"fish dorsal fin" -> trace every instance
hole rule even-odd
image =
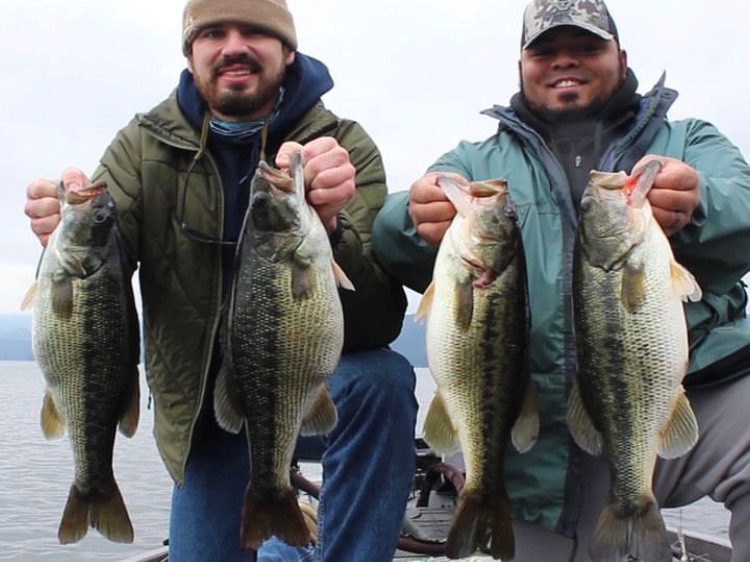
[[[525,385],[522,402],[521,409],[517,418],[511,430],[511,440],[515,448],[521,453],[527,452],[535,444],[539,434],[539,430],[538,399],[535,387],[531,380],[527,380]]]
[[[567,419],[570,431],[573,438],[580,448],[592,455],[599,455],[602,453],[603,445],[601,433],[596,429],[590,416],[585,408],[580,392],[578,381],[577,379],[573,384],[568,402],[567,415]]]
[[[443,397],[438,391],[433,397],[428,408],[425,418],[424,425],[424,438],[436,452],[446,454],[456,452],[460,449],[460,444],[457,432],[449,416]]]
[[[697,441],[699,432],[696,418],[682,387],[680,387],[678,396],[677,396],[670,420],[667,424],[660,443],[658,454],[663,458],[667,459],[678,458],[690,450]]]
[[[670,265],[672,284],[675,293],[681,297],[683,301],[698,302],[702,297],[702,292],[694,276],[685,268],[676,262],[673,261]]]
[[[300,435],[315,435],[329,432],[336,425],[338,417],[337,411],[328,389],[324,387],[315,399],[303,419],[300,431]]]
[[[415,314],[415,321],[423,321],[427,319],[431,310],[435,292],[435,283],[433,280],[425,291],[419,303],[418,308]]]

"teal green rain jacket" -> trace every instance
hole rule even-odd
[[[571,270],[577,217],[566,175],[538,133],[521,121],[512,109],[497,106],[484,113],[501,121],[497,133],[482,142],[461,142],[455,149],[439,158],[429,171],[454,171],[473,181],[505,177],[517,209],[527,261],[531,321],[530,338],[530,369],[540,396],[541,424],[539,442],[523,456],[508,446],[507,472],[508,484],[518,518],[543,525],[570,537],[574,534],[582,490],[577,474],[578,451],[572,443],[566,423],[567,396],[576,368],[572,323]],[[653,153],[681,159],[696,169],[700,178],[700,203],[689,225],[670,239],[677,260],[695,275],[704,293],[701,302],[686,304],[691,346],[690,372],[685,384],[708,384],[720,377],[738,376],[750,369],[750,330],[744,316],[747,298],[741,278],[750,270],[750,169],[739,151],[712,124],[694,119],[669,123],[665,114],[678,94],[663,86],[663,80],[641,100],[641,106],[631,130],[611,144],[598,166],[601,171],[629,170],[644,154]],[[384,267],[407,286],[421,293],[428,286],[437,249],[420,240],[407,213],[408,192],[391,193],[376,220],[373,235],[374,249]]]

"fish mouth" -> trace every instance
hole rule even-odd
[[[65,194],[65,202],[71,205],[78,205],[94,198],[106,190],[107,186],[105,181],[101,180],[89,186],[83,188],[72,190],[74,189],[67,190]]]

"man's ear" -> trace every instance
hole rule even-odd
[[[284,47],[285,52],[286,50],[285,57],[285,64],[288,66],[292,64],[295,61],[296,57],[296,51],[290,49],[285,46]]]
[[[188,54],[186,58],[187,68],[191,74],[194,74],[194,71],[192,59],[192,54]]]
[[[626,75],[628,67],[627,60],[627,53],[624,49],[620,49],[619,54],[620,63],[622,76],[624,79]]]

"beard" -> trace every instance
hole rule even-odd
[[[248,118],[256,114],[276,98],[285,76],[285,67],[278,69],[267,69],[256,59],[247,55],[241,55],[232,57],[226,57],[213,68],[210,77],[206,78],[195,73],[194,78],[198,91],[212,110],[222,115],[239,119]],[[216,80],[223,68],[232,64],[243,64],[248,66],[258,77],[257,87],[252,91],[247,91],[244,85],[231,86],[229,90],[217,90]]]

